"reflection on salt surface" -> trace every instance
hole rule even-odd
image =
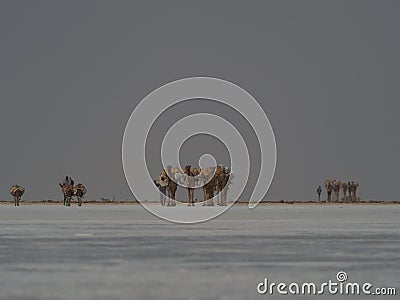
[[[381,205],[345,206],[279,205],[258,207],[254,210],[248,210],[246,206],[233,208],[215,220],[195,225],[179,225],[163,221],[146,212],[141,206],[88,206],[83,210],[70,209],[59,206],[22,206],[16,209],[12,206],[5,206],[0,208],[0,299],[122,299],[129,295],[134,299],[176,299],[257,299],[256,284],[264,278],[273,276],[274,280],[293,282],[312,280],[321,281],[330,278],[343,268],[351,275],[352,280],[369,281],[382,286],[397,286],[400,273],[400,206]]]

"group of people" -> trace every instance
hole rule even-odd
[[[358,182],[350,181],[346,182],[335,179],[335,180],[324,180],[324,186],[327,193],[327,202],[339,202],[339,196],[341,189],[343,194],[341,201],[347,203],[354,202],[358,202],[362,199],[357,196],[357,190],[359,186]],[[321,202],[321,197],[322,189],[320,185],[317,189],[318,199]]]
[[[188,195],[188,206],[195,206],[194,192],[196,188],[201,188],[203,193],[203,206],[214,206],[214,201],[213,199],[216,192],[217,198],[217,205],[226,206],[228,186],[232,183],[233,175],[231,172],[230,168],[220,165],[214,167],[204,168],[192,168],[191,165],[187,165],[182,170],[176,167],[168,166],[160,172],[160,174],[154,182],[158,188],[160,193],[160,201],[162,206],[176,206],[176,202],[175,197],[178,185],[187,189]]]

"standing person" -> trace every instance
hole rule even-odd
[[[318,199],[318,201],[320,201],[322,190],[321,186],[320,185],[317,189]]]
[[[160,175],[159,180],[154,180],[155,185],[157,186],[160,192],[160,201],[162,206],[165,206],[166,200],[166,192],[168,183],[165,177],[165,176]]]

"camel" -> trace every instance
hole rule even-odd
[[[78,202],[78,206],[81,206],[82,204],[82,200],[87,191],[86,187],[83,184],[79,183],[73,188],[73,192],[74,194],[77,198]]]
[[[191,165],[186,165],[183,171],[183,172],[186,176],[186,183],[188,194],[188,206],[195,206],[194,201],[194,186],[195,186],[194,182],[195,180],[193,170],[191,167]]]
[[[168,202],[167,206],[176,206],[175,195],[176,195],[177,187],[177,183],[175,180],[175,175],[178,173],[179,169],[177,168],[172,168],[171,166],[167,166],[166,174],[168,181],[167,192],[168,198]]]
[[[182,186],[185,185],[185,176],[183,172],[178,168],[174,168],[174,179],[176,180],[174,180],[177,184]]]
[[[348,201],[350,202],[354,202],[354,187],[353,182],[351,182],[349,181],[347,185],[348,185],[348,194],[349,192]]]
[[[339,200],[339,195],[340,189],[342,190],[343,194],[343,196],[342,201],[347,203],[352,202],[358,202],[361,200],[356,194],[357,189],[359,185],[360,184],[353,182],[355,181],[343,182],[342,182],[338,180],[331,181],[333,180],[325,180],[324,183],[325,188],[327,191],[328,196],[327,201],[338,202]],[[333,199],[331,199],[331,195],[333,191]]]
[[[334,197],[333,202],[339,202],[339,194],[341,186],[341,182],[340,181],[336,179],[335,181],[334,179],[333,185]]]
[[[190,170],[192,173],[194,177],[196,177],[194,182],[195,184],[194,186],[196,187],[198,185],[196,184],[198,180],[200,178],[198,177],[201,173],[201,169],[199,168],[190,168]]]
[[[205,185],[205,190],[206,198],[205,205],[210,206],[214,206],[213,197],[214,199],[214,193],[216,189],[218,180],[216,175],[215,175],[213,171],[212,171],[209,178],[211,177],[211,178]]]
[[[217,180],[214,174],[214,169],[212,168],[203,168],[200,173],[199,176],[200,183],[203,193],[204,200],[203,202],[203,206],[214,206],[213,202],[214,192],[216,188],[217,182]]]
[[[342,182],[342,188],[343,196],[342,200],[343,202],[347,202],[347,191],[348,187],[346,183],[347,182]]]
[[[324,186],[326,190],[330,184],[331,186],[332,182],[332,181],[327,179],[327,180],[324,181]]]
[[[338,202],[339,200],[339,195],[342,182],[336,179],[334,180],[325,180],[324,183],[325,188],[327,192],[327,202]],[[332,191],[333,193],[333,198],[332,195]]]
[[[72,197],[74,196],[74,189],[72,185],[62,185],[60,182],[59,185],[61,187],[64,197],[64,206],[70,206]]]
[[[191,167],[191,165],[187,165],[182,170],[168,166],[161,173],[158,177],[159,182],[161,177],[166,177],[167,184],[168,206],[175,206],[176,202],[175,197],[178,185],[186,187],[188,194],[188,206],[195,206],[194,195],[195,189],[201,187],[203,192],[203,206],[214,206],[213,200],[216,190],[219,196],[218,201],[218,205],[226,205],[227,190],[233,176],[228,168],[221,166],[218,167],[204,168],[203,169]],[[220,175],[214,175],[217,170]]]
[[[14,200],[14,204],[15,206],[19,206],[20,205],[19,203],[21,198],[25,191],[25,188],[21,186],[17,185],[13,185],[9,190],[10,194],[13,196]]]
[[[218,205],[223,206],[227,206],[226,202],[228,186],[230,177],[230,173],[229,169],[225,168],[226,167],[217,166],[215,175],[216,175],[217,180],[216,187],[218,195]]]
[[[331,195],[333,188],[333,182],[330,180],[325,180],[324,183],[325,188],[327,192],[327,202],[331,202]]]
[[[352,180],[349,184],[349,194],[350,201],[355,202],[359,202],[361,199],[357,197],[357,189],[359,185],[359,184],[353,181]]]
[[[357,197],[357,190],[359,186],[359,185],[358,183],[354,183],[354,195],[355,201],[360,202],[361,199]]]
[[[202,168],[201,170],[200,168],[200,173],[198,177],[199,182],[198,182],[201,187],[203,194],[203,206],[207,205],[206,204],[207,199],[206,186],[205,186],[211,173],[211,172],[210,168]]]

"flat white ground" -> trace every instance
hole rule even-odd
[[[275,299],[276,296],[258,295],[255,287],[266,277],[275,282],[314,282],[319,283],[335,279],[338,271],[346,271],[350,281],[362,283],[368,281],[377,286],[396,287],[400,293],[400,205],[337,205],[333,206],[315,205],[279,205],[261,206],[249,211],[246,206],[232,208],[217,219],[196,225],[179,225],[163,221],[153,216],[138,205],[126,206],[99,205],[78,207],[27,205],[19,207],[0,205],[0,299],[106,299],[194,299]],[[295,296],[295,299],[349,299],[349,296]],[[393,297],[371,296],[367,299],[398,299],[398,295]],[[188,207],[176,207],[182,213],[187,212]],[[286,299],[291,296],[276,297]]]

